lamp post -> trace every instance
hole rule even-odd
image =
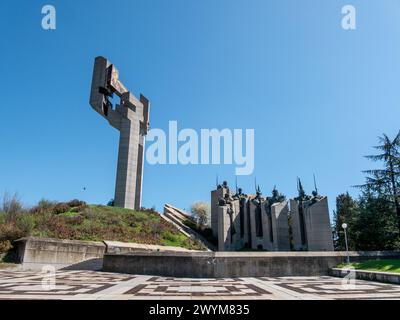
[[[344,224],[343,222],[342,227],[344,229],[345,241],[346,250],[347,258],[347,264],[350,264],[350,260],[349,256],[348,245],[347,234],[346,230],[348,226],[345,222]]]

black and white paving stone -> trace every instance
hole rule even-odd
[[[269,278],[265,277],[257,278],[227,278],[219,279],[177,278],[110,273],[93,271],[57,271],[52,279],[40,272],[28,271],[2,270],[0,274],[0,299],[72,299],[76,300],[85,299],[115,299],[119,300],[136,299],[148,299],[152,300],[167,299],[207,299],[211,300],[230,299],[264,299],[268,300],[293,299],[400,299],[400,285],[394,285],[367,281],[357,280],[350,284],[339,278],[329,277],[287,277]]]

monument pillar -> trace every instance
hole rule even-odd
[[[142,94],[139,101],[131,92],[130,93],[118,79],[119,75],[117,69],[108,60],[103,57],[97,57],[95,61],[93,73],[90,101],[91,106],[100,114],[107,119],[111,126],[120,131],[117,171],[114,201],[114,205],[118,207],[134,209],[139,210],[141,206],[141,198],[143,173],[144,153],[144,137],[147,133],[148,129],[149,113],[149,102]],[[113,106],[109,99],[115,93],[120,99],[120,104]]]
[[[274,238],[273,251],[290,251],[289,225],[288,224],[288,215],[289,209],[287,200],[282,202],[278,202],[271,205],[271,210]]]
[[[327,197],[320,196],[320,197],[314,199],[313,201],[309,200],[300,205],[295,199],[290,201],[292,217],[292,226],[294,245],[294,250],[323,251],[333,251],[332,228],[331,230],[329,214]],[[303,218],[299,215],[301,214],[300,210],[303,210]]]
[[[218,224],[219,199],[224,198],[226,194],[230,195],[230,191],[228,187],[226,182],[224,181],[223,185],[218,185],[216,190],[212,190],[211,193],[211,227],[213,234],[213,235],[216,239],[218,236],[219,229]]]

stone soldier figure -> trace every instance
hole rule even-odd
[[[222,206],[227,206],[227,214],[229,215],[230,223],[230,229],[231,243],[233,240],[233,235],[236,234],[236,230],[233,222],[233,218],[234,210],[232,200],[233,202],[233,198],[230,197],[229,193],[226,193],[224,197],[219,200],[219,205]]]
[[[310,201],[311,197],[307,195],[306,194],[301,183],[300,179],[298,177],[298,197],[294,199],[296,200],[298,204],[299,218],[300,228],[301,242],[303,246],[307,243],[306,236],[305,225],[305,221],[304,212]]]
[[[245,212],[246,204],[248,197],[247,195],[242,192],[242,188],[237,188],[237,193],[232,198],[239,201],[239,212],[240,230],[240,234],[242,238],[244,236],[245,226]]]
[[[279,193],[275,185],[272,191],[272,197],[267,197],[265,202],[264,204],[266,213],[268,218],[269,232],[269,237],[271,242],[275,241],[274,240],[272,224],[272,205],[275,203],[281,202],[285,201],[285,196]]]
[[[256,237],[262,237],[263,235],[262,223],[261,208],[262,197],[261,196],[262,194],[260,190],[260,189],[259,185],[256,190],[256,197],[253,199],[252,200],[253,204],[256,206],[255,215]]]

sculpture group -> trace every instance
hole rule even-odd
[[[332,233],[329,216],[327,196],[320,196],[316,189],[311,195],[306,195],[299,179],[298,184],[299,196],[288,201],[274,188],[271,196],[263,197],[260,188],[257,187],[255,195],[245,195],[240,188],[233,193],[226,182],[217,186],[216,190],[211,191],[211,227],[214,235],[218,240],[218,251],[232,251],[245,249],[275,251],[333,251]]]

